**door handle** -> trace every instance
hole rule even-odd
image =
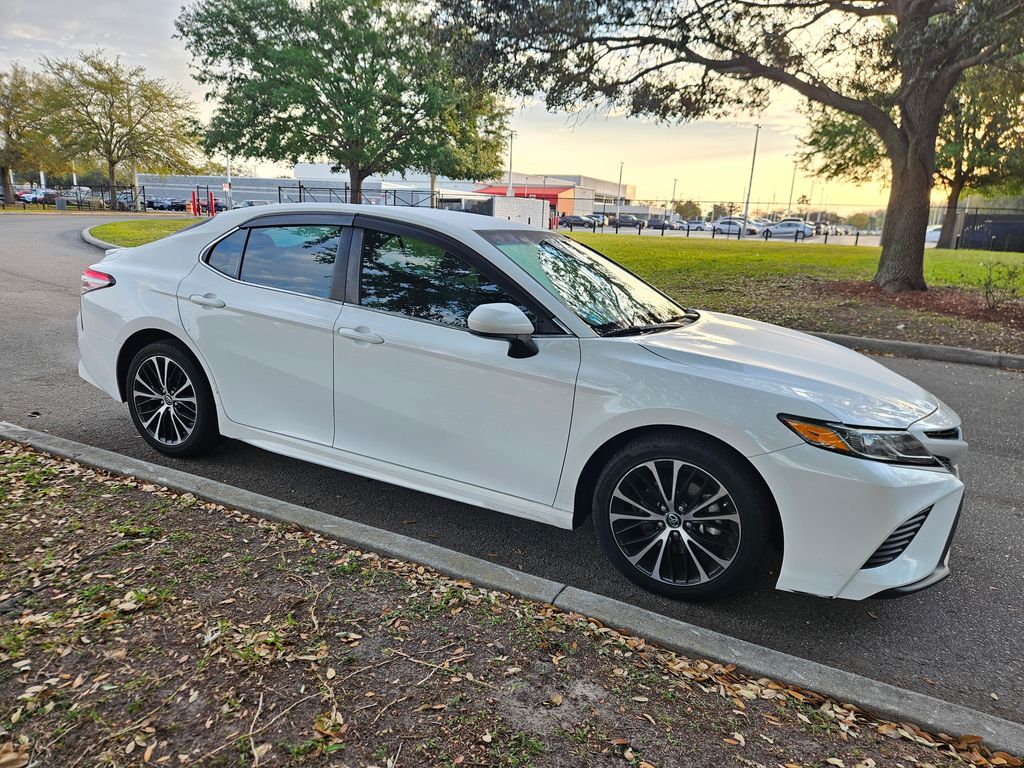
[[[343,337],[359,342],[374,344],[380,344],[385,342],[384,337],[374,333],[370,329],[363,326],[355,328],[342,327],[338,328],[338,334]]]
[[[201,294],[194,294],[189,297],[190,301],[195,304],[206,307],[221,308],[225,307],[225,302],[219,299],[214,294],[199,295]]]

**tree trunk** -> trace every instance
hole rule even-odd
[[[349,202],[358,204],[363,202],[362,195],[362,185],[363,177],[361,173],[361,169],[357,166],[349,166],[350,185],[349,196]]]
[[[5,203],[8,205],[12,205],[16,200],[12,182],[11,184],[10,169],[8,166],[0,166],[0,173],[4,198]]]
[[[927,227],[932,183],[932,171],[916,152],[905,150],[899,155],[892,154],[892,182],[882,236],[882,253],[873,281],[888,293],[912,290],[926,290],[923,271],[925,231]]]
[[[109,183],[112,187],[116,187],[116,177],[115,173],[116,169],[116,163],[108,160],[108,175]]]
[[[946,207],[945,217],[943,221],[939,239],[936,247],[944,249],[952,248],[954,244],[954,237],[959,199],[964,186],[962,181],[956,180],[950,187],[950,191]]]

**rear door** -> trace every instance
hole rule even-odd
[[[199,348],[210,369],[227,417],[235,423],[330,446],[334,439],[333,334],[342,304],[333,298],[334,272],[339,250],[351,238],[351,231],[339,217],[260,217],[216,243],[178,287],[178,305],[184,327]]]

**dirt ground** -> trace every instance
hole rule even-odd
[[[887,723],[806,691],[743,675],[731,666],[683,658],[579,616],[475,586],[411,563],[392,560],[126,478],[114,477],[7,443],[0,445],[0,767],[45,766],[389,766],[744,766],[751,768],[995,765],[1022,766],[1021,759],[987,750],[976,737],[931,736],[908,724]]]

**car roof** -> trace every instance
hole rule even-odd
[[[534,230],[539,228],[502,218],[468,212],[412,206],[394,206],[359,204],[325,203],[276,203],[259,207],[258,213],[243,208],[219,214],[217,218],[230,217],[231,221],[221,220],[236,225],[255,216],[261,217],[277,213],[339,213],[370,216],[405,223],[447,230],[472,231],[501,229],[506,230],[513,229]]]

